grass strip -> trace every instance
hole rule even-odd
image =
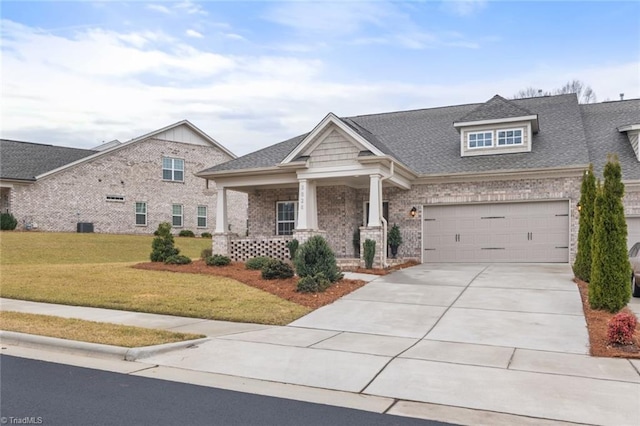
[[[79,306],[95,307],[128,311],[153,313],[187,317],[278,325],[284,325],[308,313],[310,309],[231,279],[223,277],[133,269],[129,263],[111,263],[107,264],[31,265],[2,265],[0,297],[40,302]]]
[[[1,311],[0,316],[0,329],[10,331],[85,342],[103,344],[131,348],[178,342],[206,337],[207,336],[129,326],[44,315],[7,311]]]

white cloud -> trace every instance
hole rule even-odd
[[[171,13],[169,9],[165,6],[156,4],[150,4],[146,6],[148,8],[147,9],[159,12],[165,14],[169,14]]]
[[[197,38],[203,38],[204,36],[199,32],[195,30],[191,29],[187,29],[186,32],[185,32],[188,37]]]
[[[334,76],[331,65],[315,57],[269,56],[263,52],[259,55],[223,55],[193,47],[160,31],[144,31],[121,33],[99,29],[85,30],[66,37],[55,35],[8,21],[2,21],[2,136],[72,146],[91,147],[101,141],[115,139],[126,140],[185,118],[190,120],[237,154],[242,154],[308,131],[330,111],[343,116],[486,101],[497,92],[507,97],[531,85],[547,89],[558,87],[568,80],[578,78],[592,86],[600,100],[618,98],[618,93],[625,92],[627,98],[640,97],[640,83],[637,78],[638,61],[599,66],[559,69],[549,66],[532,64],[525,73],[506,77],[498,75],[478,75],[475,80],[451,81],[441,76],[439,85],[427,83],[428,77],[422,81],[372,80],[365,75],[359,82],[344,82]]]
[[[174,5],[174,9],[181,10],[189,14],[208,15],[208,12],[200,5],[191,1],[187,0],[181,2]]]

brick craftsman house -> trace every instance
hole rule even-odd
[[[353,241],[359,234],[360,246],[366,238],[376,241],[376,265],[387,264],[386,227],[398,223],[404,241],[397,257],[428,262],[571,262],[575,257],[579,213],[577,208],[583,172],[591,162],[600,177],[609,152],[619,156],[626,188],[625,205],[630,242],[640,241],[640,99],[580,105],[574,94],[509,100],[496,96],[485,103],[376,114],[342,118],[330,113],[310,132],[197,173],[218,186],[217,220],[214,238],[214,250],[240,260],[259,255],[286,257],[286,242],[296,237],[301,243],[311,235],[324,235],[339,258],[355,260],[359,255]],[[226,202],[230,189],[247,193],[249,205],[248,238],[239,238],[226,232],[229,208]]]
[[[95,233],[153,233],[162,221],[172,222],[176,233],[183,229],[193,230],[196,235],[214,230],[216,189],[214,183],[197,177],[193,173],[213,164],[219,164],[237,157],[190,122],[185,120],[123,143],[113,141],[91,150],[79,149],[7,140],[0,140],[0,207],[3,212],[12,212],[18,221],[20,228],[36,228],[40,230],[76,232],[78,222],[92,224]],[[245,234],[247,198],[243,193],[229,192],[227,202],[235,212],[226,230]]]

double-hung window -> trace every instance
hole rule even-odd
[[[184,182],[184,160],[175,158],[163,157],[162,162],[162,166],[163,180],[168,181]]]
[[[277,235],[292,235],[295,228],[297,205],[297,201],[287,201],[285,202],[277,202],[276,223],[276,227]]]
[[[173,227],[182,227],[183,225],[183,206],[180,204],[173,204],[172,207],[172,223]]]
[[[497,146],[514,145],[518,145],[522,144],[522,129],[509,129],[507,130],[499,130],[497,133]]]
[[[489,131],[490,132],[478,132],[468,133],[468,148],[472,149],[475,148],[491,147],[493,144],[493,132]]]
[[[146,226],[147,224],[147,203],[145,202],[136,202],[135,205],[135,224],[138,226]]]
[[[207,226],[207,206],[198,206],[197,209],[197,227],[202,228],[206,228]]]

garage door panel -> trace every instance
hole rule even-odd
[[[568,212],[569,204],[566,200],[551,202],[503,203],[476,205],[438,206],[425,206],[425,217],[436,220],[424,222],[424,247],[432,250],[425,251],[423,262],[568,262],[569,218]]]

